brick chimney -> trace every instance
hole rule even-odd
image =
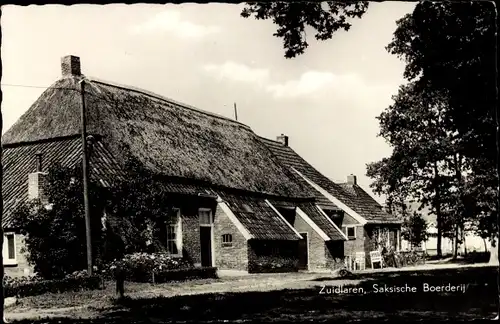
[[[352,185],[356,185],[357,183],[357,177],[354,175],[352,174],[347,176],[347,183]]]
[[[277,137],[277,141],[281,143],[282,145],[287,146],[288,146],[288,140],[289,140],[288,136],[287,136],[283,134],[281,134],[281,135]]]
[[[38,172],[42,172],[43,165],[42,164],[43,160],[42,159],[42,153],[40,152],[38,152],[34,155],[36,155],[36,171]]]
[[[30,173],[28,176],[28,199],[32,200],[35,199],[40,199],[42,203],[47,204],[47,198],[44,192],[46,173],[42,172],[42,155],[39,151],[36,154],[36,172]]]
[[[76,56],[70,55],[61,58],[61,65],[62,75],[63,77],[74,76],[81,76],[80,58]]]

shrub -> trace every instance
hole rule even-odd
[[[298,271],[298,260],[294,258],[283,257],[273,256],[260,256],[254,261],[249,263],[249,273],[272,273],[289,272]]]
[[[399,268],[400,267],[411,266],[425,263],[425,252],[421,251],[400,251],[398,252],[390,251],[383,255],[384,260],[384,264],[388,267],[395,267]]]
[[[163,283],[173,281],[180,281],[196,279],[202,279],[217,278],[217,268],[213,267],[205,267],[201,268],[182,269],[170,270],[165,270],[154,273],[154,283]]]
[[[468,263],[482,263],[489,262],[490,256],[490,252],[481,252],[473,251],[466,254],[468,255],[464,257],[464,261]]]
[[[4,278],[5,297],[22,297],[38,295],[46,293],[59,293],[67,291],[75,291],[87,289],[97,289],[101,288],[101,277],[97,276],[82,276],[80,277],[70,277],[62,279],[52,280],[43,280],[36,277]]]
[[[3,279],[3,281],[4,287],[9,286],[14,286],[32,283],[35,282],[42,280],[40,277],[32,276],[12,277],[5,275]]]
[[[170,270],[189,269],[193,268],[192,264],[181,258],[174,258],[166,253],[154,253],[150,254],[146,253],[133,253],[126,256],[109,264],[104,271],[107,277],[112,278],[116,278],[118,272],[122,272],[128,280],[139,282],[148,282],[152,281],[153,274],[158,274]]]

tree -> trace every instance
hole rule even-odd
[[[428,225],[422,215],[415,211],[411,216],[405,218],[402,227],[401,236],[410,243],[412,247],[416,247],[420,246],[422,242],[424,242],[427,238],[427,227]]]
[[[144,244],[149,241],[151,244],[141,245],[140,250],[159,251],[168,250],[165,244],[168,235],[167,230],[167,224],[173,214],[173,202],[166,184],[161,175],[152,172],[144,168],[140,162],[131,157],[126,157],[125,170],[130,177],[116,183],[110,189],[110,195],[111,199],[108,200],[106,207],[107,214],[124,217],[130,223],[130,227],[138,231],[140,239],[133,244],[126,244],[124,247],[124,252],[129,253],[139,248],[139,244]],[[121,222],[117,224],[115,232],[120,231]]]
[[[453,150],[450,146],[450,133],[446,127],[446,121],[443,117],[446,107],[445,95],[441,93],[426,93],[416,92],[414,82],[401,86],[397,95],[393,97],[394,103],[385,110],[378,118],[380,122],[380,131],[379,136],[383,137],[394,150],[391,157],[383,159],[367,166],[367,175],[375,180],[372,187],[376,193],[385,194],[390,203],[397,201],[399,210],[404,212],[407,202],[415,200],[421,203],[421,208],[430,207],[431,212],[437,216],[438,237],[437,248],[438,255],[441,255],[441,244],[443,216],[442,204],[449,192],[449,184],[446,173],[446,160]]]
[[[50,204],[44,201],[34,200],[22,204],[14,211],[13,226],[19,229],[20,234],[25,236],[25,247],[23,252],[27,252],[27,261],[33,265],[36,273],[47,279],[61,278],[69,273],[85,269],[87,265],[86,253],[86,231],[83,205],[82,178],[81,168],[64,168],[60,166],[53,166],[47,174],[47,185],[43,188]],[[101,230],[101,223],[103,190],[92,181],[90,185],[91,218],[93,250],[94,259],[98,255]]]
[[[266,2],[248,3],[240,14],[245,18],[253,17],[258,20],[264,20],[271,19],[278,27],[276,32],[272,35],[283,39],[283,44],[286,58],[293,58],[304,53],[308,46],[306,32],[306,28],[309,27],[315,30],[315,39],[323,41],[331,39],[334,33],[342,29],[346,31],[350,30],[351,24],[347,20],[355,18],[361,18],[368,8],[368,1],[345,2],[328,1],[326,2]]]
[[[105,187],[91,180],[89,190],[91,207],[92,241],[94,264],[99,267],[129,253],[166,250],[168,216],[171,215],[172,207],[165,185],[156,175],[143,169],[138,162],[127,162],[126,174],[130,176]],[[34,265],[35,271],[43,277],[49,279],[62,277],[69,273],[84,269],[86,265],[85,222],[83,204],[83,192],[81,167],[69,168],[53,165],[47,174],[47,184],[44,188],[49,204],[37,200],[24,203],[14,213],[14,225],[25,237],[27,260]]]
[[[489,2],[431,2],[426,1],[418,3],[413,13],[407,15],[398,21],[392,42],[388,45],[387,50],[404,60],[406,64],[404,76],[409,81],[414,82],[416,93],[446,93],[447,108],[445,115],[447,129],[458,139],[459,154],[468,161],[472,177],[478,180],[473,182],[487,192],[498,192],[500,187],[498,176],[500,166],[496,162],[498,155],[499,130],[498,126],[495,59],[496,61],[496,12],[494,4]],[[487,205],[491,209],[484,214],[493,219],[487,223],[498,222],[498,197],[496,204],[478,204]],[[498,237],[498,229],[490,228],[489,238],[494,242]]]

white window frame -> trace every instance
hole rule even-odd
[[[16,234],[13,232],[8,232],[4,233],[3,254],[3,264],[6,265],[14,266],[18,264],[17,259]],[[8,236],[13,236],[13,238],[14,258],[9,258]]]
[[[345,234],[348,239],[349,240],[353,240],[357,238],[357,230],[355,225],[343,225],[343,226],[345,229]],[[349,228],[353,228],[354,230],[354,236],[349,236],[348,234],[348,230]]]
[[[174,257],[182,257],[183,245],[182,223],[182,219],[181,215],[180,210],[179,208],[174,208],[174,214],[175,212],[177,216],[177,218],[176,222],[171,222],[169,219],[169,223],[167,225],[167,233],[170,233],[169,228],[173,228],[175,232],[175,239],[171,239],[167,234],[167,247],[169,255],[170,255]],[[178,253],[171,253],[169,247],[169,242],[174,241],[176,245]]]

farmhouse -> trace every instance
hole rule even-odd
[[[285,135],[280,135],[276,141],[262,138],[262,142],[270,149],[280,162],[295,174],[303,185],[308,186],[313,190],[318,206],[343,232],[349,240],[344,243],[344,253],[348,265],[352,267],[357,253],[365,258],[365,266],[370,262],[370,252],[379,250],[383,247],[397,251],[401,250],[401,227],[402,221],[398,218],[389,214],[365,191],[357,183],[356,175],[348,175],[346,183],[335,183],[322,174],[295,152],[289,145],[289,138]]]
[[[176,212],[167,230],[170,235],[165,245],[173,256],[186,258],[196,266],[214,266],[220,269],[232,269],[256,272],[276,268],[282,271],[329,269],[341,266],[344,261],[346,235],[339,227],[348,220],[340,223],[328,216],[329,210],[317,193],[299,173],[285,163],[247,126],[231,119],[213,114],[140,89],[104,81],[82,75],[79,57],[67,56],[61,59],[62,77],[46,90],[30,108],[3,136],[3,198],[4,202],[3,225],[5,230],[4,261],[7,275],[27,275],[32,271],[22,252],[23,238],[12,225],[15,210],[21,203],[34,198],[44,199],[43,184],[47,171],[54,165],[70,167],[80,164],[82,160],[81,121],[81,104],[84,96],[86,109],[87,133],[92,139],[89,143],[89,173],[91,178],[105,187],[113,186],[116,180],[127,178],[125,163],[130,157],[140,162],[143,167],[161,175],[168,186]],[[352,237],[359,238],[357,231],[345,230]],[[85,80],[85,89],[82,97],[80,80]]]

